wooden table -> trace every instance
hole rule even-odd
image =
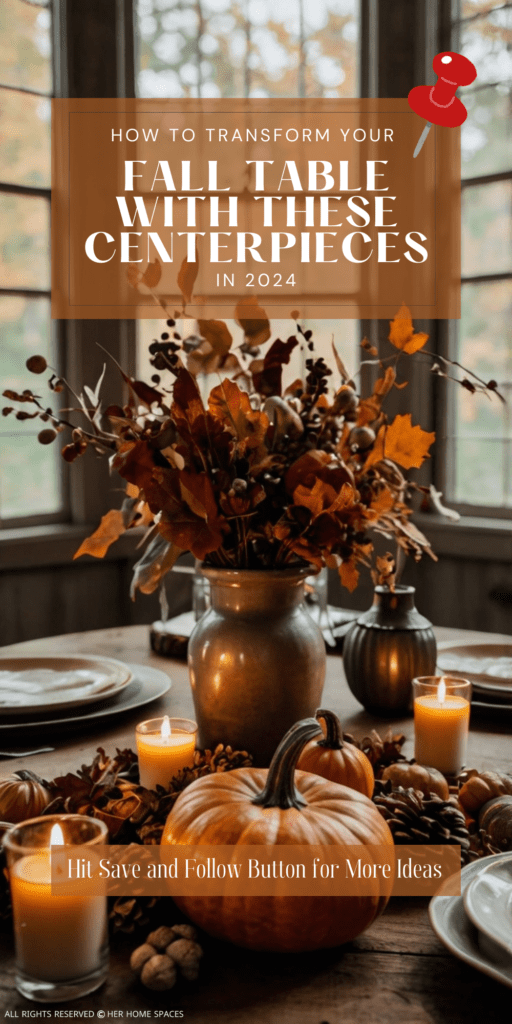
[[[137,1019],[146,1010],[156,1020],[158,1011],[180,1010],[194,1024],[432,1024],[466,1024],[473,1021],[502,1024],[506,989],[451,956],[432,933],[427,916],[427,899],[393,899],[380,919],[352,944],[334,950],[291,956],[256,954],[206,939],[200,982],[160,995],[149,993],[134,980],[127,963],[135,942],[132,936],[112,941],[110,980],[97,993],[61,1008],[94,1011],[94,1019]],[[55,637],[2,648],[2,654],[102,654],[132,662],[149,664],[169,672],[174,685],[169,693],[151,706],[151,717],[167,712],[190,718],[192,707],[186,665],[157,658],[149,652],[147,627],[139,626]],[[97,731],[65,733],[54,740],[57,748],[54,753],[0,763],[0,778],[23,765],[46,777],[61,775],[91,761],[98,744],[108,751],[134,745],[134,727],[141,718],[141,710],[126,714]],[[510,721],[491,720],[475,719],[471,726],[468,760],[469,766],[507,771],[512,751]],[[346,730],[363,737],[372,728],[385,729],[388,725],[365,713],[349,692],[344,679],[341,658],[329,656],[323,704],[337,712]],[[0,1008],[12,1016],[28,1016],[26,1011],[45,1008],[16,995],[11,932],[1,935]],[[453,639],[490,640],[489,635],[438,628],[438,640]],[[391,723],[407,735],[406,755],[412,756],[412,723],[411,718]]]

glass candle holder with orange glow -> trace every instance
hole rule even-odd
[[[94,893],[86,892],[80,882],[64,880],[62,885],[52,886],[51,847],[66,845],[94,846],[108,842],[108,830],[102,821],[79,815],[55,815],[32,819],[12,827],[4,836],[3,844],[6,851],[12,900],[16,959],[16,985],[20,993],[27,998],[42,1002],[55,1002],[79,998],[97,989],[106,979],[108,968],[107,900],[105,887],[99,884]]]
[[[437,769],[447,776],[457,774],[465,766],[470,713],[471,685],[468,680],[451,677],[420,677],[413,680],[415,748],[414,755],[417,762]]]
[[[197,734],[197,725],[193,721],[165,716],[163,719],[150,720],[139,724],[136,729],[136,740],[139,763],[140,783],[146,788],[154,790],[158,784],[167,790],[173,777],[183,768],[193,766]]]

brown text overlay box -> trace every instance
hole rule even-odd
[[[164,271],[156,290],[172,312],[183,304],[176,277],[184,257],[198,255],[198,271],[188,313],[199,318],[231,316],[239,298],[256,295],[273,317],[288,316],[292,308],[315,318],[391,317],[405,300],[416,317],[458,317],[460,301],[460,183],[458,130],[439,128],[431,133],[418,159],[411,157],[422,124],[404,100],[183,100],[56,100],[53,112],[53,251],[52,304],[54,317],[155,317],[155,297],[129,286],[127,270],[142,270],[157,257]],[[228,199],[237,210],[228,217]]]
[[[133,846],[107,846],[91,850],[87,847],[53,847],[52,852],[52,891],[56,892],[76,888],[82,892],[97,892],[98,886],[107,886],[108,895],[243,896],[333,896],[432,895],[447,878],[460,873],[460,847],[456,846],[268,846],[262,845],[208,846]]]

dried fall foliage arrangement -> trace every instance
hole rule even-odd
[[[393,388],[406,386],[396,380],[398,365],[424,348],[429,336],[414,330],[409,311],[404,305],[390,324],[391,357],[381,361],[365,340],[362,348],[381,369],[371,395],[360,397],[333,344],[334,370],[315,354],[312,333],[296,322],[296,332],[262,350],[271,337],[270,324],[254,298],[241,301],[234,313],[245,337],[235,354],[231,334],[225,322],[198,320],[198,337],[182,339],[172,318],[149,350],[154,373],[150,384],[132,379],[118,367],[131,395],[126,405],[101,406],[101,381],[78,396],[53,373],[48,384],[54,392],[66,387],[76,400],[84,425],[72,423],[31,390],[3,392],[6,398],[32,408],[15,412],[18,419],[41,417],[46,425],[39,435],[39,442],[48,444],[69,428],[72,436],[61,452],[70,463],[90,448],[109,457],[112,468],[128,483],[122,508],[110,511],[76,553],[101,557],[124,531],[142,525],[148,528],[148,545],[136,566],[132,591],[153,592],[181,553],[188,551],[209,565],[231,568],[277,568],[305,562],[337,569],[343,585],[352,591],[357,585],[360,564],[370,565],[372,531],[394,539],[403,551],[418,560],[424,552],[435,558],[424,535],[411,522],[410,498],[418,485],[407,480],[403,472],[422,465],[436,436],[413,424],[411,414],[388,417],[383,404]],[[305,355],[306,377],[283,387],[283,369],[299,344]],[[131,285],[152,288],[158,283],[159,267],[152,264],[143,276],[136,270]],[[219,379],[204,404],[197,381],[197,373],[219,373]],[[191,265],[184,262],[178,280],[186,306],[192,291]],[[497,392],[495,381],[485,383],[472,375],[457,382],[473,391]],[[392,584],[392,567],[387,559],[378,559],[377,575]],[[27,368],[37,374],[45,372],[46,360],[36,355],[27,361]],[[432,355],[430,370],[439,375],[450,376],[443,368]],[[9,416],[15,409],[9,405],[2,413]]]

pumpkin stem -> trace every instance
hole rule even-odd
[[[318,709],[316,712],[316,720],[323,719],[326,727],[326,735],[321,738],[318,742],[318,746],[324,747],[329,749],[338,750],[342,749],[344,745],[342,737],[341,725],[337,716],[332,711],[324,709]]]
[[[44,787],[48,789],[48,784],[38,776],[38,775],[27,769],[20,769],[15,772],[15,774],[19,780],[26,781],[33,781],[38,783]]]
[[[299,809],[307,805],[306,801],[294,786],[294,770],[301,751],[307,742],[319,734],[319,726],[316,719],[309,718],[296,723],[284,736],[275,753],[269,768],[265,786],[261,793],[253,799],[252,803],[266,807],[277,807],[284,809],[295,807]]]

